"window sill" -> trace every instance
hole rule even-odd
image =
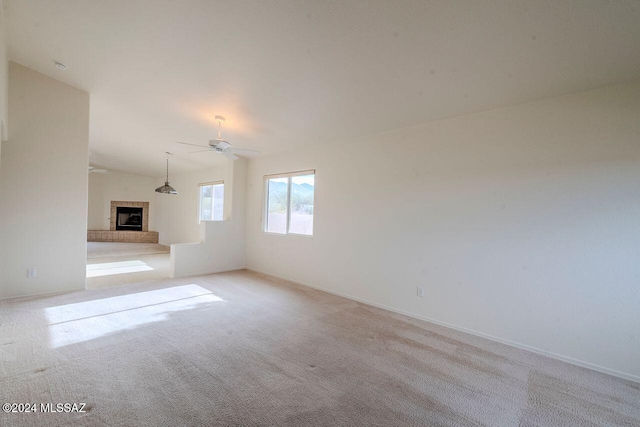
[[[299,237],[310,239],[313,239],[314,235],[308,235],[292,233],[277,233],[273,232],[263,231],[263,234],[267,235],[276,236],[280,236],[284,237],[288,236]]]

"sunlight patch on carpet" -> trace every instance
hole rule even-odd
[[[48,326],[51,345],[54,348],[91,340],[112,334],[134,329],[142,325],[158,322],[169,319],[169,313],[193,309],[204,304],[223,302],[225,301],[206,289],[194,284],[190,284],[163,289],[94,300],[46,308],[44,312],[49,324]]]
[[[104,276],[138,272],[155,270],[142,261],[140,260],[129,260],[127,261],[115,262],[107,263],[87,264],[86,268],[87,272],[86,276],[87,278]]]

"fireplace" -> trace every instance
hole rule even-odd
[[[149,232],[149,202],[137,201],[111,201],[110,222],[110,226],[109,230],[126,232],[124,231]]]
[[[109,230],[87,230],[87,241],[92,242],[116,242],[139,243],[158,243],[158,231],[149,231],[149,202],[141,201],[111,201],[109,221]]]
[[[116,207],[116,230],[141,231],[143,230],[143,207]]]

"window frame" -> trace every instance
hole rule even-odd
[[[202,183],[198,183],[197,188],[198,186],[198,192],[197,201],[198,199],[197,214],[198,224],[200,224],[204,221],[224,221],[224,180],[217,180],[219,181],[206,182]],[[202,208],[202,188],[208,186],[214,186],[216,185],[223,185],[223,210],[222,219],[218,220],[214,219],[209,220],[201,218]],[[212,202],[213,200],[213,188],[212,190]],[[213,214],[213,205],[212,207],[212,216]]]
[[[263,180],[264,196],[262,229],[263,233],[270,235],[285,236],[295,236],[307,238],[314,238],[315,220],[315,183],[316,169],[308,169],[310,170],[297,171],[293,172],[264,175]],[[313,234],[302,234],[289,232],[291,215],[291,200],[292,178],[298,176],[305,176],[307,175],[314,175],[314,191],[313,198],[314,204],[313,213],[314,219],[311,231]],[[287,211],[285,229],[286,233],[280,233],[269,231],[267,230],[268,226],[269,190],[269,179],[287,178]]]

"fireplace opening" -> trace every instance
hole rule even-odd
[[[117,207],[116,226],[116,230],[142,231],[143,227],[142,220],[143,208],[139,207]]]

